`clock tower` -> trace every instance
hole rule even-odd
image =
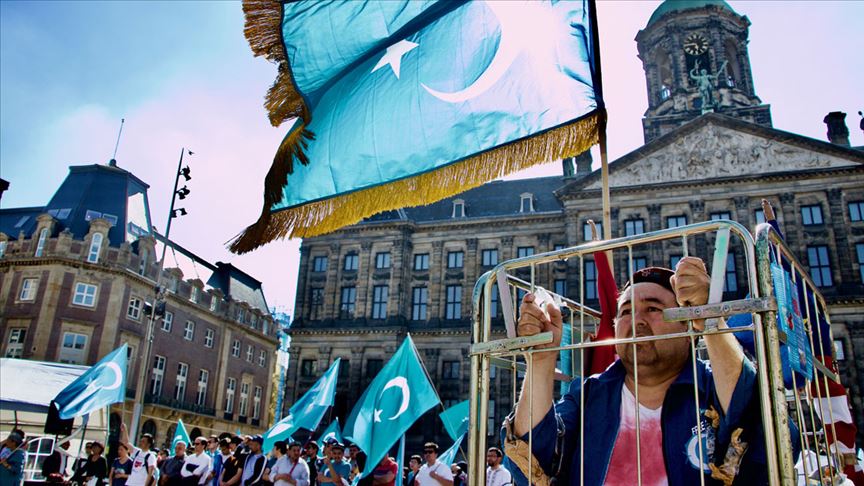
[[[648,108],[643,119],[644,138],[647,143],[708,112],[716,112],[771,127],[770,106],[762,103],[755,93],[747,48],[750,21],[744,16],[737,14],[724,0],[665,0],[653,13],[644,29],[637,34],[636,39],[639,56],[643,63],[647,84]]]

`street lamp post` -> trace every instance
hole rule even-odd
[[[161,283],[167,247],[173,218],[188,214],[184,208],[175,209],[175,202],[178,196],[183,200],[190,192],[186,186],[178,190],[179,179],[181,174],[186,181],[191,180],[189,167],[183,167],[183,158],[187,151],[184,146],[181,151],[176,173],[168,219],[166,226],[161,257],[158,266],[156,293],[153,305],[150,311],[146,330],[143,360],[140,361],[136,384],[132,422],[129,432],[132,443],[136,442],[140,429],[146,383],[152,350],[154,326],[157,319],[156,310],[159,305],[160,301],[164,301],[165,290]],[[189,156],[194,152],[188,151]]]

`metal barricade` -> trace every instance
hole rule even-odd
[[[817,430],[816,417],[830,417],[830,400],[824,412],[819,387],[812,394],[809,379],[803,386],[795,382],[788,397],[785,391],[780,346],[789,338],[777,328],[777,307],[770,268],[772,259],[787,267],[794,282],[801,282],[817,310],[829,324],[824,300],[806,271],[769,225],[759,225],[756,240],[745,227],[733,221],[717,220],[606,241],[594,241],[578,246],[503,262],[480,277],[473,290],[473,327],[472,331],[469,433],[469,480],[472,486],[479,486],[485,478],[485,460],[490,374],[490,366],[511,370],[513,403],[518,402],[517,374],[531,365],[535,353],[568,350],[574,358],[572,368],[555,374],[559,380],[581,380],[585,362],[585,349],[608,345],[632,345],[634,360],[638,359],[637,344],[649,341],[687,338],[690,342],[690,355],[695,376],[701,338],[708,335],[731,333],[753,333],[754,351],[750,358],[756,366],[761,418],[767,455],[768,478],[771,485],[797,484],[788,414],[795,417],[803,447],[816,450],[819,471],[813,471],[805,461],[805,474],[818,473],[822,484],[831,484],[823,467],[829,465],[832,471],[842,469],[824,431]],[[634,275],[634,250],[643,245],[679,245],[683,256],[688,256],[692,240],[702,241],[703,250],[709,237],[713,237],[713,258],[706,258],[711,278],[708,303],[702,306],[665,309],[664,320],[688,322],[686,331],[666,335],[638,336],[593,342],[574,339],[572,344],[537,350],[535,346],[552,343],[553,337],[550,331],[525,338],[516,335],[519,303],[517,289],[533,292],[538,285],[536,278],[538,266],[574,259],[578,261],[579,301],[558,294],[560,301],[570,312],[563,325],[569,326],[571,336],[584,337],[600,317],[600,312],[585,305],[585,259],[597,252],[626,251],[627,275]],[[727,258],[733,241],[744,258],[748,291],[747,298],[723,302]],[[503,310],[507,338],[492,340],[492,288],[499,290],[498,304]],[[703,443],[697,380],[693,380],[700,471],[707,464]],[[751,314],[751,324],[733,328],[718,327],[719,319],[738,314]],[[814,359],[815,380],[837,380],[837,375]],[[812,349],[823,356],[834,352],[813,347],[821,345],[820,335],[814,338],[809,315],[805,323]],[[641,472],[641,455],[639,427],[639,406],[636,410],[636,465]],[[639,402],[638,363],[634,363],[635,397]],[[581,469],[570,473],[579,475],[579,484],[584,484],[585,461],[580,459]],[[707,319],[703,332],[693,328],[693,319]],[[532,450],[535,437],[528,432],[528,450]],[[525,373],[530,394],[532,373]],[[584,415],[582,413],[579,434],[584,434]],[[513,273],[531,273],[521,280]],[[580,440],[580,454],[584,455],[584,441]],[[584,405],[585,395],[580,393],[580,405]],[[637,484],[643,483],[640,471]],[[535,410],[528,410],[533,420]],[[808,413],[810,422],[803,421]],[[529,457],[529,472],[533,458]]]

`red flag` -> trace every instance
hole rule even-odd
[[[598,291],[602,316],[594,341],[601,341],[614,338],[614,321],[617,311],[618,290],[605,252],[594,252],[596,270],[598,277]],[[590,359],[590,374],[601,373],[616,360],[616,353],[614,345],[594,347]]]

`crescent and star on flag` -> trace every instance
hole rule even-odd
[[[520,40],[526,33],[524,20],[526,15],[524,7],[530,7],[531,2],[521,3],[515,9],[512,2],[506,2],[486,1],[485,4],[498,19],[500,27],[500,36],[497,50],[492,60],[481,75],[470,86],[455,92],[444,92],[433,89],[423,83],[420,84],[429,94],[445,102],[452,103],[460,103],[480,96],[501,79],[524,48]],[[420,45],[408,40],[401,40],[386,48],[384,54],[372,70],[373,73],[384,67],[389,65],[396,78],[400,78],[402,57]]]
[[[94,394],[100,391],[109,391],[118,389],[122,385],[123,379],[123,372],[118,364],[114,362],[108,362],[101,365],[89,379],[83,392],[77,396],[64,407],[74,406],[84,400],[89,398]],[[104,368],[112,371],[113,375],[113,382],[107,385],[108,386],[96,382],[101,380],[96,379],[102,376],[101,372]]]
[[[389,421],[395,420],[407,410],[410,402],[411,393],[406,378],[402,376],[398,376],[387,382],[387,384],[382,389],[379,395],[379,400],[386,390],[396,387],[400,388],[402,393],[400,406],[394,415],[388,418]],[[381,416],[384,410],[376,408],[374,411],[374,422],[377,423],[382,422]]]

